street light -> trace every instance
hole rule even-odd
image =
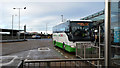
[[[20,39],[20,9],[23,9],[21,8],[12,8],[14,9],[18,9],[19,11],[19,34],[18,39]],[[23,8],[26,9],[26,7]]]
[[[63,21],[63,15],[61,15],[62,19],[62,23]]]
[[[13,28],[14,16],[18,16],[16,15],[12,15],[12,40],[13,38]]]
[[[48,26],[46,22],[46,36],[47,34],[47,26]]]

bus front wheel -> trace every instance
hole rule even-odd
[[[65,43],[63,41],[63,48],[65,51]]]

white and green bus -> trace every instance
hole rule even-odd
[[[52,35],[53,39],[53,44],[56,46],[66,50],[66,51],[71,52],[75,52],[76,50],[76,43],[85,42],[93,42],[94,41],[94,37],[93,30],[91,28],[93,24],[94,23],[90,20],[74,20],[70,21],[72,20],[67,20],[66,22],[62,22],[62,23],[53,27],[53,37]]]

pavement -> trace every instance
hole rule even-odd
[[[52,39],[36,39],[38,40],[34,39],[28,39],[28,41],[21,42],[5,43],[2,44],[2,55],[0,56],[0,60],[2,60],[2,62],[0,62],[0,66],[5,67],[11,66],[11,67],[15,68],[19,66],[21,62],[21,60],[33,60],[48,59],[62,59],[66,58],[57,51],[55,49],[52,43]]]
[[[13,42],[17,42],[28,41],[24,39],[21,39],[17,40],[19,39],[16,39],[12,40],[0,40],[0,43],[8,43]]]

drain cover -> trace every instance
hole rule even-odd
[[[47,47],[41,47],[43,48],[38,48],[38,51],[49,51],[51,50]]]

